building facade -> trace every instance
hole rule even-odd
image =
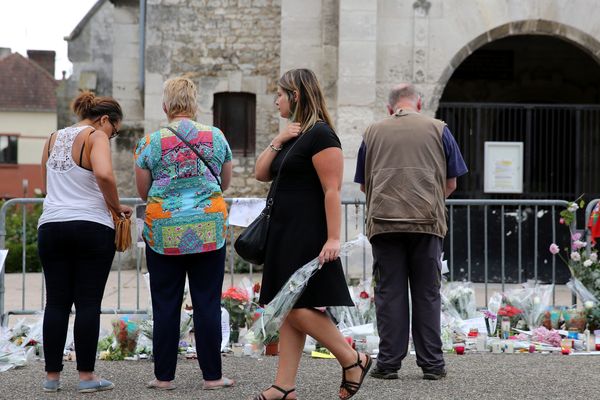
[[[115,151],[119,180],[125,194],[133,194],[131,152],[134,141],[144,132],[154,130],[166,122],[160,105],[163,80],[176,75],[187,75],[197,82],[199,90],[199,120],[221,126],[235,150],[235,175],[230,196],[263,195],[266,187],[251,178],[255,158],[277,132],[281,123],[273,106],[276,81],[283,70],[305,66],[314,70],[321,80],[345,152],[344,196],[350,199],[360,195],[352,181],[360,138],[369,123],[384,116],[388,89],[398,82],[414,81],[425,102],[425,112],[444,118],[455,132],[471,170],[471,177],[459,182],[459,188],[469,188],[463,196],[482,197],[482,142],[489,140],[523,141],[531,163],[545,161],[551,179],[535,178],[535,164],[526,165],[523,197],[559,194],[566,197],[590,189],[599,181],[589,172],[575,185],[552,186],[550,181],[565,178],[559,169],[570,168],[568,163],[554,168],[550,157],[566,146],[576,171],[590,171],[596,168],[594,157],[579,152],[581,148],[597,149],[596,106],[600,103],[598,63],[600,59],[599,3],[593,0],[369,0],[111,0],[99,0],[95,13],[79,27],[83,33],[95,18],[112,26],[112,58],[107,50],[111,40],[89,40],[86,45],[80,37],[70,38],[69,47],[98,61],[84,66],[74,61],[74,79],[81,83],[81,73],[97,71],[98,82],[106,79],[106,94],[112,93],[124,106],[130,136],[118,139]],[[486,102],[499,105],[489,118],[474,105]],[[546,127],[535,122],[546,114],[564,128]],[[580,143],[569,144],[565,132],[572,131]],[[108,63],[112,59],[112,75],[99,73]],[[566,113],[552,111],[554,107],[570,110]],[[460,112],[474,116],[467,121]],[[499,125],[504,117],[509,127]],[[483,140],[470,142],[478,134]]]
[[[42,188],[40,165],[45,140],[57,127],[57,105],[55,92],[57,84],[54,78],[54,65],[55,53],[51,51],[28,51],[28,58],[7,49],[6,54],[0,54],[0,198],[30,197]]]

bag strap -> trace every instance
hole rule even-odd
[[[89,162],[91,168],[91,149],[90,140],[91,134],[95,132],[95,129],[92,129],[87,136],[82,145],[81,151],[80,153],[79,166],[83,168],[82,161],[83,155],[85,149],[85,154]],[[92,170],[92,168],[89,169]]]
[[[268,193],[267,198],[267,203],[266,208],[268,212],[266,214],[268,217],[270,214],[270,209],[273,204],[277,186],[278,184],[283,166],[288,156],[291,152],[294,146],[300,141],[304,134],[301,134],[298,138],[291,146],[284,156],[276,177],[273,181]]]
[[[211,173],[216,180],[218,184],[222,191],[221,181],[219,177],[208,163],[202,156],[195,147],[190,144],[185,138],[174,129],[170,127],[165,127],[173,133],[189,148],[194,152],[197,157],[201,160]]]

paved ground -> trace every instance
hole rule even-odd
[[[566,398],[591,400],[598,398],[598,377],[600,373],[600,356],[570,356],[533,354],[495,355],[490,354],[446,355],[449,377],[435,382],[422,380],[413,355],[408,358],[400,374],[400,379],[395,381],[384,381],[367,378],[364,387],[354,399],[429,399],[433,400],[468,399],[546,399],[561,396]],[[42,362],[37,362],[20,369],[0,373],[0,399],[70,399],[74,398],[95,399],[210,399],[218,400],[247,399],[270,383],[274,373],[277,357],[269,357],[261,359],[223,357],[224,372],[239,382],[235,388],[217,391],[202,391],[199,370],[196,362],[189,360],[180,360],[176,382],[179,388],[170,392],[157,392],[145,388],[144,383],[152,378],[152,365],[150,361],[130,362],[98,362],[97,371],[104,377],[114,381],[117,386],[113,391],[93,394],[79,395],[75,392],[76,381],[75,364],[66,362],[63,378],[63,390],[56,394],[44,394],[39,387],[44,375]],[[341,373],[336,360],[316,360],[306,357],[302,360],[298,383],[298,394],[301,399],[336,399]]]

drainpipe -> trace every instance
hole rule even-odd
[[[145,38],[146,16],[146,0],[139,0],[139,7],[140,11],[139,20],[139,80],[139,87],[142,107],[144,104],[145,80]]]

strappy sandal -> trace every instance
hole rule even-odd
[[[340,386],[340,390],[344,389],[349,394],[346,396],[339,395],[339,399],[345,400],[349,399],[355,395],[361,387],[365,377],[372,365],[372,360],[369,355],[365,354],[366,358],[366,365],[363,366],[362,362],[360,358],[360,353],[357,352],[357,362],[349,366],[343,367],[343,373],[342,382]],[[359,382],[354,382],[346,380],[346,371],[356,367],[358,367],[362,370]]]
[[[287,391],[280,387],[276,385],[272,385],[271,387],[266,390],[273,388],[282,393],[284,397],[281,397],[275,400],[286,400],[288,395],[296,391],[295,387]],[[253,400],[269,400],[265,397],[264,392],[263,392],[254,397]],[[292,400],[299,400],[296,398]],[[288,399],[291,400],[293,399]]]

